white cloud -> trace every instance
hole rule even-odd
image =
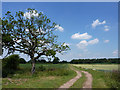
[[[112,52],[113,54],[113,56],[117,56],[118,54],[118,50],[116,50]]]
[[[110,30],[106,28],[105,30],[104,28],[104,31],[108,31]]]
[[[109,31],[109,26],[105,25],[107,26],[104,26],[104,31]]]
[[[108,43],[110,41],[108,40],[104,40],[104,43]]]
[[[88,44],[89,43],[85,40],[83,40],[79,42],[76,46],[80,49],[85,49]]]
[[[72,35],[71,38],[74,39],[89,39],[93,37],[90,35],[87,34],[89,33],[82,33],[84,34],[76,33]]]
[[[103,22],[100,22],[97,18],[94,22],[93,20],[92,27],[94,28],[99,25],[106,24],[106,23],[105,19]]]
[[[62,32],[64,31],[64,28],[58,25],[55,26],[56,30],[60,30],[58,31]]]
[[[88,41],[88,44],[97,44],[99,41],[97,38],[96,39]]]
[[[96,44],[100,41],[96,38],[96,39],[91,40],[87,42],[86,40],[83,40],[79,42],[76,46],[80,49],[85,49],[87,47],[85,46]]]
[[[29,19],[33,16],[37,17],[38,15],[39,14],[35,12],[35,11],[34,9],[33,13],[27,12],[24,13],[24,17]]]

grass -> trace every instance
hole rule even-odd
[[[118,64],[72,64],[75,66],[84,68],[88,69],[101,70],[118,70]]]
[[[71,86],[69,90],[71,90],[73,88],[82,88],[84,83],[86,79],[85,74],[81,72],[81,74],[82,76]],[[71,67],[75,69],[76,70],[81,71],[79,69],[71,65]]]
[[[3,78],[3,88],[56,88],[60,87],[60,86],[68,81],[72,78],[76,76],[76,73],[70,69],[69,65],[63,64],[44,64],[41,66],[41,64],[36,64],[36,71],[34,75],[32,75],[30,71],[31,67],[31,65],[29,64],[21,64],[20,66],[20,70],[18,71],[12,76],[8,75],[10,76],[6,78]],[[40,67],[44,68],[41,70],[39,67]]]
[[[84,83],[86,79],[86,78],[84,73],[80,73],[82,74],[82,77],[77,80],[70,88],[82,88]]]
[[[87,71],[92,74],[93,79],[92,86],[94,88],[111,88],[106,84],[105,79],[105,73],[101,71],[88,70],[90,69],[87,70],[80,67],[76,67],[76,66],[74,67],[82,71],[83,69],[83,71]]]
[[[120,83],[115,80],[116,79],[111,78],[111,72],[106,72],[94,70],[81,68],[82,67],[73,66],[76,68],[82,71],[82,70],[85,71],[86,71],[92,74],[93,80],[92,84],[92,88],[119,88]]]
[[[114,70],[111,72],[106,73],[106,82],[108,82],[108,85],[112,87],[110,88],[118,88],[120,90],[120,71],[116,70]]]
[[[116,65],[112,64],[108,65],[105,65],[105,64],[101,66],[97,64],[98,65],[88,65],[88,64],[84,66],[80,64],[75,65],[74,63],[73,67],[72,65],[64,64],[36,64],[36,71],[34,75],[32,75],[30,71],[31,71],[31,64],[20,64],[20,68],[14,75],[10,75],[6,78],[3,78],[2,84],[3,84],[2,88],[57,88],[59,87],[71,79],[76,76],[76,73],[70,69],[72,67],[76,69],[82,71],[87,71],[92,74],[93,80],[92,87],[95,88],[117,88],[119,84],[119,82],[117,82],[109,75],[112,73],[108,72],[98,71],[99,70],[98,67],[101,68],[102,66],[105,67],[100,70],[110,70],[114,69],[113,67],[115,66],[116,68]],[[75,82],[70,88],[82,88],[84,81],[85,83],[86,78],[84,74],[85,73],[82,73],[82,77]],[[112,69],[109,69],[107,68],[111,66],[109,65],[113,65],[111,67]],[[98,69],[96,70],[92,70],[93,68],[94,66],[94,69]]]

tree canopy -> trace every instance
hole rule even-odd
[[[42,55],[55,57],[55,56],[57,52],[60,53],[64,51],[69,50],[69,47],[63,43],[57,42],[57,40],[58,36],[55,35],[53,31],[57,30],[56,29],[56,23],[51,21],[48,17],[41,12],[36,11],[38,10],[28,8],[26,13],[21,11],[15,13],[17,14],[14,15],[13,16],[9,10],[5,15],[7,16],[2,18],[2,44],[3,48],[8,49],[8,54],[13,53],[16,51],[20,51],[18,52],[23,53],[29,55],[33,63],[35,63],[35,60],[42,56]],[[33,66],[34,68],[34,65]]]

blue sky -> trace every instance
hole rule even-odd
[[[58,41],[62,42],[66,42],[66,44],[72,49],[66,53],[62,54],[64,55],[59,54],[55,55],[58,56],[61,60],[65,60],[69,61],[76,58],[100,58],[107,57],[105,58],[113,57],[117,57],[118,47],[118,3],[116,2],[100,2],[102,3],[94,2],[69,2],[44,2],[46,3],[40,2],[32,2],[27,3],[23,2],[16,3],[10,2],[12,3],[7,3],[3,2],[2,5],[2,13],[3,17],[4,15],[8,10],[15,14],[15,12],[21,10],[25,12],[27,8],[34,8],[39,11],[41,11],[46,15],[53,21],[60,25],[57,31],[54,32],[59,36]],[[28,56],[21,54],[21,57],[23,57],[27,60],[29,59]]]

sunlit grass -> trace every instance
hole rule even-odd
[[[73,64],[73,66],[81,67],[87,69],[100,70],[118,70],[118,64]]]
[[[10,76],[6,78],[3,78],[3,88],[56,88],[60,87],[60,86],[68,81],[72,78],[76,76],[76,73],[72,70],[70,69],[69,65],[65,64],[42,64],[45,69],[46,70],[40,71],[41,69],[38,68],[42,65],[40,64],[36,64],[36,72],[33,76],[30,71],[31,67],[31,65],[29,64],[21,64],[20,67],[21,70],[17,71],[13,76]]]

